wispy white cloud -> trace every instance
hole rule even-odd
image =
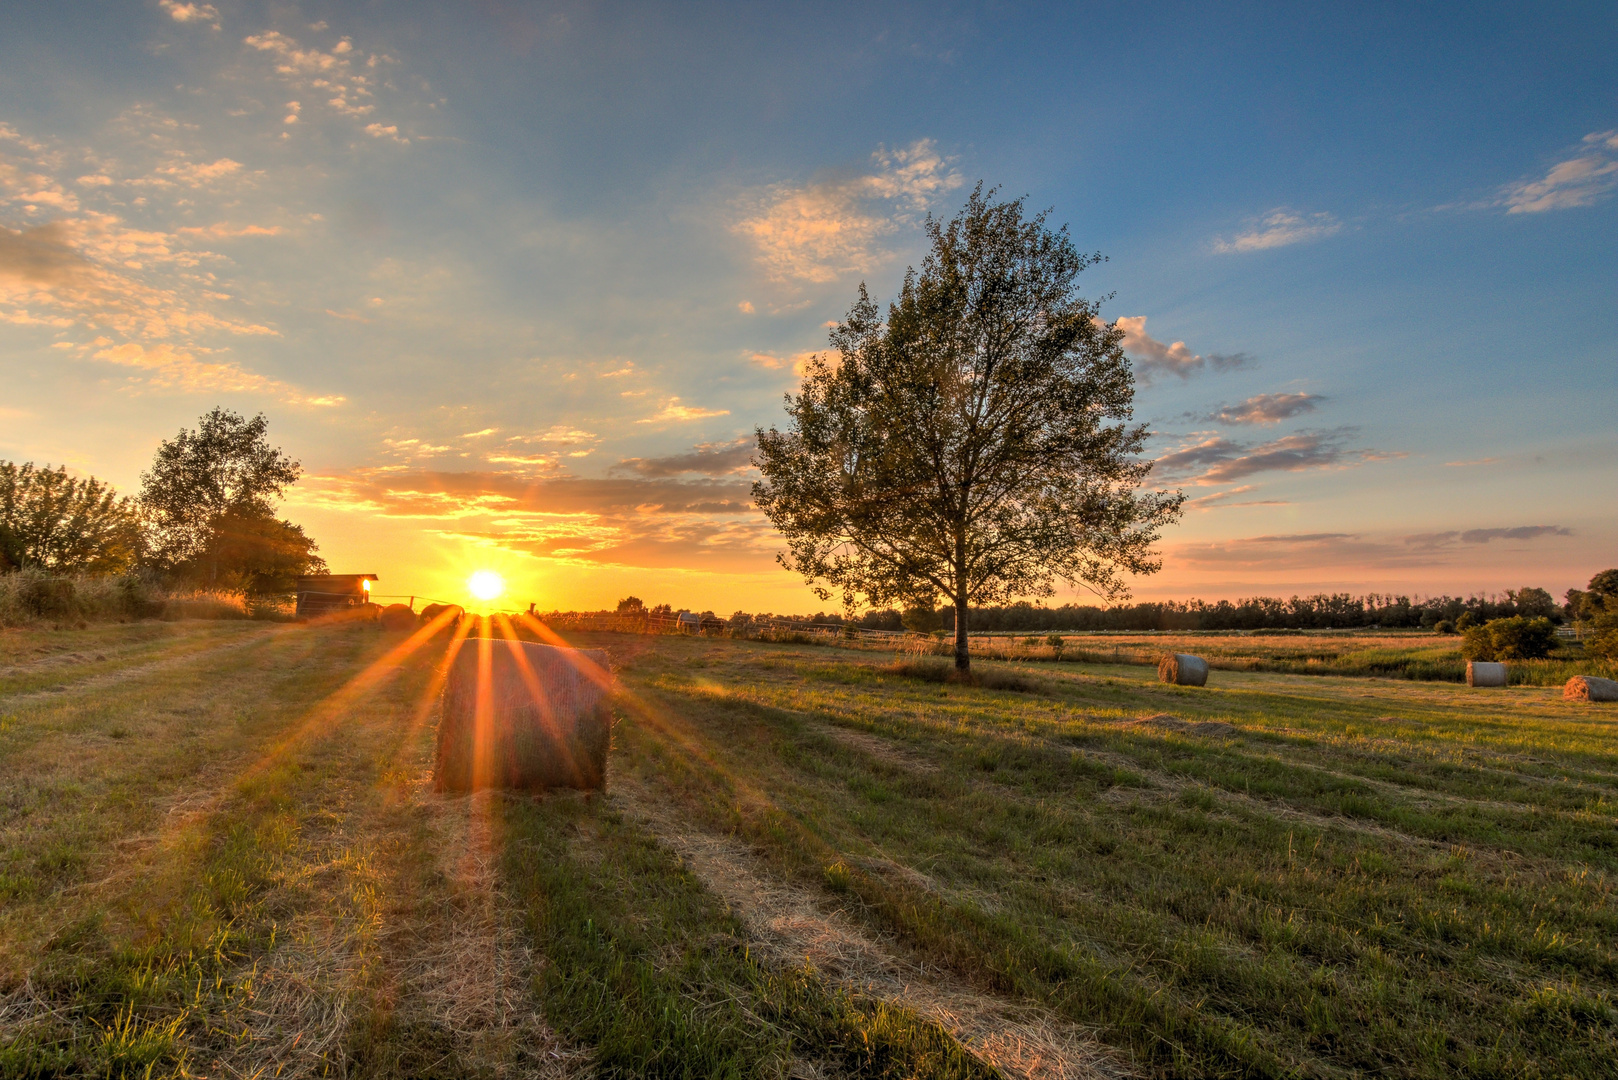
[[[1517,183],[1507,188],[1496,205],[1506,205],[1508,214],[1533,213],[1587,206],[1610,193],[1618,184],[1618,129],[1585,135],[1578,152],[1553,166],[1542,179]]]
[[[1228,238],[1217,238],[1214,242],[1214,250],[1221,253],[1246,252],[1271,249],[1324,238],[1340,231],[1341,225],[1331,214],[1323,212],[1303,214],[1279,207],[1251,224],[1245,231]]]
[[[869,270],[886,256],[885,239],[927,209],[942,195],[962,185],[962,179],[930,139],[922,139],[901,150],[878,149],[872,156],[872,171],[863,175],[826,180],[803,186],[775,185],[754,198],[734,230],[751,241],[767,277],[778,282],[825,284],[848,274]]]

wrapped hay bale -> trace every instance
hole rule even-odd
[[[441,791],[467,791],[483,788],[543,789],[550,787],[604,789],[611,733],[606,652],[599,650],[573,650],[532,643],[481,638],[467,643],[456,655],[444,686],[435,767],[435,787]]]
[[[1593,702],[1618,702],[1618,681],[1593,676],[1572,676],[1565,685],[1563,699]]]
[[[1507,665],[1503,663],[1478,661],[1467,661],[1466,685],[1474,687],[1505,687],[1507,683]]]
[[[1158,675],[1161,682],[1178,685],[1205,687],[1208,678],[1209,666],[1206,660],[1197,656],[1186,654],[1171,654],[1163,657],[1158,666]]]
[[[384,607],[379,617],[382,628],[387,631],[407,631],[415,629],[417,622],[415,613],[407,604],[393,603]]]
[[[464,614],[464,609],[460,605],[439,603],[433,603],[426,606],[421,613],[420,618],[423,623],[429,623],[448,613],[449,617],[445,622],[452,622],[458,619]]]

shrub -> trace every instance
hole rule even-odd
[[[1434,632],[1443,635],[1452,635],[1459,632],[1457,628],[1456,623],[1449,620],[1440,620],[1434,624],[1432,628]]]
[[[1463,633],[1478,624],[1478,619],[1472,612],[1466,611],[1459,616],[1455,623],[1456,630]]]
[[[1618,662],[1618,610],[1608,610],[1596,616],[1593,622],[1594,635],[1585,644],[1586,653],[1591,656]]]
[[[1531,618],[1516,616],[1469,627],[1464,632],[1462,650],[1463,657],[1470,660],[1497,661],[1535,659],[1547,657],[1555,644],[1555,627],[1547,617]]]

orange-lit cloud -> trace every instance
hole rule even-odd
[[[1319,403],[1326,400],[1323,396],[1301,392],[1286,394],[1262,394],[1251,397],[1236,405],[1224,407],[1209,415],[1207,419],[1226,425],[1273,425],[1295,416],[1315,411]]]
[[[750,213],[735,225],[735,231],[751,241],[767,277],[778,282],[830,283],[848,274],[869,270],[886,257],[885,240],[903,223],[929,207],[940,196],[961,186],[962,178],[938,152],[932,140],[923,139],[897,151],[877,150],[872,156],[873,171],[863,175],[824,180],[801,187],[775,185],[754,200]]]
[[[640,419],[635,423],[644,424],[667,422],[681,422],[729,415],[729,410],[714,410],[682,405],[679,397],[671,397],[666,400],[659,411],[651,416]]]
[[[1294,472],[1317,469],[1342,468],[1404,456],[1402,454],[1365,449],[1349,449],[1342,445],[1343,432],[1294,434],[1257,445],[1245,445],[1220,436],[1212,436],[1158,458],[1154,466],[1156,475],[1197,485],[1213,485],[1231,482],[1267,471]]]

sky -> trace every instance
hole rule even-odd
[[[825,606],[773,559],[781,544],[749,500],[752,431],[784,423],[783,399],[864,283],[884,303],[924,253],[923,220],[954,215],[978,181],[1067,226],[1078,248],[1106,255],[1079,283],[1124,330],[1158,485],[1186,491],[1187,513],[1161,538],[1162,572],[1133,580],[1135,599],[1229,598],[1329,591],[1468,594],[1535,585],[1560,595],[1618,559],[1618,9],[1610,4],[1014,4],[208,3],[26,4],[8,0],[0,43],[0,459],[63,464],[134,493],[157,445],[216,405],[269,416],[271,439],[305,467],[282,512],[314,536],[334,572],[377,572],[379,593],[463,600],[472,571],[504,574],[510,604],[586,610],[632,595],[693,609],[802,612]]]

